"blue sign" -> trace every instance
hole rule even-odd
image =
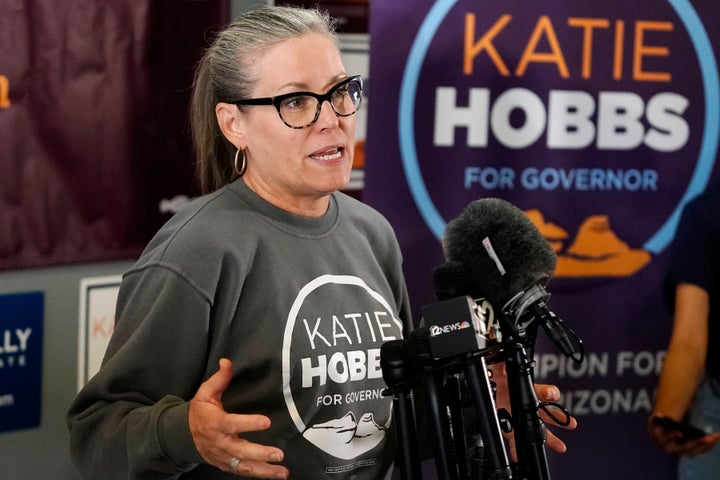
[[[24,293],[0,295],[0,432],[37,427],[40,425],[43,333],[44,297],[42,292],[29,292]]]

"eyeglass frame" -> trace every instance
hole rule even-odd
[[[339,117],[347,117],[355,114],[359,108],[362,102],[363,84],[363,79],[361,75],[356,75],[344,79],[333,86],[324,94],[318,94],[313,92],[303,91],[293,92],[275,96],[235,100],[230,102],[238,107],[246,105],[274,105],[281,120],[289,128],[296,129],[301,129],[309,127],[318,121],[323,102],[328,101],[334,113]],[[313,97],[318,101],[315,115],[312,121],[302,126],[292,126],[283,118],[280,110],[281,104],[285,99],[303,95]],[[341,87],[354,81],[359,84],[360,92],[360,99],[353,112],[346,114],[342,114],[337,112],[331,100],[333,94]]]

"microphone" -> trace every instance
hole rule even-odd
[[[543,327],[558,348],[578,363],[583,359],[582,343],[570,328],[547,308],[548,294],[544,288],[555,270],[557,258],[551,246],[524,212],[509,202],[495,197],[472,201],[457,218],[448,223],[442,241],[446,262],[437,267],[433,273],[435,292],[439,299],[467,294],[474,299],[484,299],[494,306],[502,325],[503,345],[506,351],[506,365],[516,449],[521,468],[528,468],[537,474],[526,477],[536,480],[550,480],[544,447],[546,440],[545,429],[537,411],[544,406],[538,400],[533,387],[533,362],[524,347],[533,346],[538,323]],[[468,382],[476,381],[472,375],[466,375]]]
[[[557,261],[554,251],[525,213],[509,202],[496,198],[487,198],[471,202],[458,217],[448,223],[442,242],[445,257],[450,262],[457,262],[437,273],[433,280],[443,282],[443,273],[448,274],[447,283],[435,286],[441,290],[461,289],[474,298],[484,297],[496,306],[503,306],[519,292],[539,282],[546,282],[554,271]]]
[[[394,340],[382,344],[380,354],[380,362],[383,378],[388,388],[383,395],[392,395],[397,437],[397,453],[396,457],[403,480],[418,480],[422,478],[417,443],[416,419],[412,389],[417,385],[418,377],[411,357],[407,340]]]
[[[421,387],[424,393],[426,413],[436,434],[431,436],[435,458],[435,463],[440,480],[457,480],[457,476],[453,472],[449,455],[451,448],[445,440],[446,427],[441,389],[444,375],[434,369],[429,346],[429,331],[427,327],[420,327],[410,332],[407,339],[390,341],[382,344],[380,354],[380,364],[384,381],[388,387],[382,395],[393,395],[393,411],[395,415],[398,440],[398,451],[396,456],[400,469],[402,480],[421,479],[414,408],[412,393],[416,387]]]
[[[485,336],[486,330],[485,319],[480,316],[473,299],[468,296],[458,296],[422,307],[422,320],[428,331],[427,335],[428,351],[433,360],[440,360],[468,353],[478,352],[488,347],[488,340]]]
[[[483,355],[492,349],[494,342],[488,336],[488,325],[493,322],[492,309],[481,309],[470,296],[462,295],[448,298],[422,307],[422,327],[410,333],[409,339],[414,357],[429,365],[438,373],[452,373],[455,369],[463,372],[472,406],[476,414],[476,423],[484,442],[490,478],[497,479],[511,479],[512,474],[496,412],[494,398],[487,373],[487,365]],[[457,377],[449,374],[443,383],[442,376],[429,374],[425,378],[425,384],[431,416],[438,436],[435,440],[436,462],[439,478],[466,478],[469,467],[467,463],[467,445],[463,428],[458,428],[464,422],[460,400],[457,396]],[[437,386],[439,382],[448,386],[446,396]],[[442,405],[446,405],[447,419],[441,416]],[[444,440],[442,433],[450,431],[445,435],[449,441]],[[449,467],[450,462],[454,464],[454,469]]]
[[[521,331],[535,320],[539,321],[555,345],[565,354],[579,364],[585,356],[582,343],[568,326],[546,307],[549,296],[544,287],[551,277],[557,263],[557,257],[551,246],[524,212],[509,202],[498,198],[486,198],[471,202],[458,217],[448,223],[442,240],[443,250],[447,261],[437,267],[433,273],[435,292],[439,299],[462,295],[486,299]]]
[[[414,388],[417,380],[416,371],[412,362],[411,354],[407,340],[392,340],[382,344],[380,352],[380,363],[383,379],[391,393],[408,390]]]

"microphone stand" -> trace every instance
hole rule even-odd
[[[434,457],[438,480],[460,480],[456,469],[450,467],[453,459],[453,438],[448,434],[451,432],[446,408],[446,404],[443,386],[444,372],[430,370],[423,377],[422,384],[425,395],[425,403],[430,415],[430,421],[433,432],[432,438]]]
[[[417,438],[416,419],[413,395],[413,389],[418,382],[409,355],[408,344],[402,341],[396,340],[387,342],[381,346],[380,361],[384,380],[389,387],[382,391],[383,396],[392,396],[392,405],[393,421],[395,425],[397,454],[396,458],[400,469],[402,480],[421,480],[420,464],[417,446]]]
[[[428,369],[422,377],[425,402],[429,415],[433,432],[432,437],[434,456],[438,480],[472,480],[472,475],[493,480],[511,480],[513,476],[499,425],[485,360],[483,356],[470,356],[470,358],[456,359],[451,363],[443,362]],[[482,459],[474,455],[468,456],[468,447],[462,411],[462,395],[460,379],[457,373],[458,367],[462,370],[475,414],[478,430],[482,444]],[[475,467],[477,463],[483,464],[483,471],[479,472],[471,466],[470,458]],[[478,449],[480,445],[474,444],[471,448]],[[409,480],[408,476],[401,480]]]
[[[582,343],[572,330],[546,308],[546,302],[549,297],[543,286],[538,284],[519,294],[508,302],[499,317],[503,336],[508,338],[507,354],[505,360],[515,442],[520,474],[528,480],[550,480],[550,476],[545,448],[547,438],[545,425],[537,412],[548,404],[539,403],[534,387],[532,352],[534,348],[539,325],[543,326],[553,342],[565,355],[570,357],[577,363],[582,363],[584,356]],[[526,347],[530,349],[530,354],[526,352]]]
[[[505,362],[512,415],[513,429],[515,433],[515,444],[521,477],[530,480],[550,480],[550,475],[545,447],[547,438],[545,426],[540,417],[538,411],[540,405],[534,387],[533,373],[534,362],[529,358],[523,345],[518,342],[509,348],[508,355]]]
[[[474,361],[466,361],[464,366],[465,378],[477,417],[479,428],[479,433],[483,443],[485,465],[489,471],[489,479],[496,480],[513,478],[499,424],[492,391],[488,377],[485,358],[481,356]]]
[[[417,439],[416,422],[412,390],[401,390],[387,393],[393,393],[393,410],[395,418],[397,437],[397,458],[402,479],[407,480],[422,480],[419,458],[416,443]]]
[[[444,388],[447,407],[449,434],[453,448],[452,453],[458,474],[459,479],[469,478],[470,467],[468,455],[468,447],[466,439],[466,433],[465,420],[463,412],[463,387],[462,376],[458,373],[454,373],[447,375]]]
[[[453,344],[427,343],[433,338],[415,337],[418,348],[412,349],[414,361],[406,366],[404,356],[396,366],[390,357],[386,363],[388,373],[393,373],[393,368],[399,368],[398,377],[413,376],[414,380],[395,390],[394,410],[398,428],[398,459],[401,470],[401,480],[422,480],[417,453],[414,414],[399,412],[401,394],[409,395],[416,387],[421,387],[429,421],[438,480],[551,480],[546,451],[547,433],[539,411],[552,404],[564,411],[569,421],[569,414],[558,404],[539,401],[535,392],[532,355],[539,326],[543,326],[558,347],[577,362],[582,362],[584,353],[580,339],[559,319],[547,310],[544,303],[548,296],[541,285],[522,293],[509,304],[510,308],[497,313],[502,340],[488,348],[469,351]],[[491,384],[487,374],[487,363],[505,362],[511,413],[510,421],[515,438],[517,462],[509,462]],[[478,435],[472,436],[469,450],[463,415],[463,393],[460,373],[464,379],[476,417]],[[457,305],[467,308],[462,299]]]

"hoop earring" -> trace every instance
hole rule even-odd
[[[247,159],[246,155],[245,150],[237,149],[234,159],[234,165],[235,171],[239,177],[242,177],[245,173],[247,169]],[[238,158],[241,151],[242,153],[242,164],[240,167],[238,164]]]

